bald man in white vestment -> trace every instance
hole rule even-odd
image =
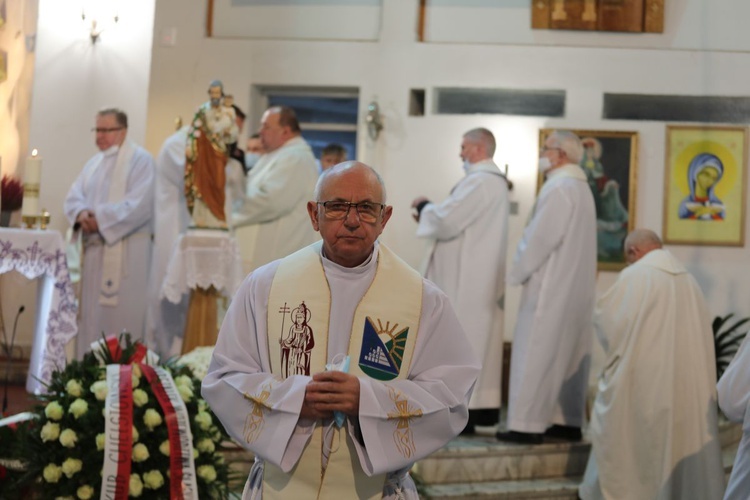
[[[175,245],[180,235],[184,233],[190,224],[190,217],[185,196],[185,152],[187,145],[189,127],[185,126],[168,137],[163,144],[156,161],[154,231],[154,251],[150,273],[149,294],[149,302],[146,331],[150,346],[165,358],[179,354],[186,321],[189,295],[185,294],[180,304],[174,304],[161,297],[162,286]]]
[[[243,499],[307,498],[340,499],[359,498],[418,499],[417,492],[408,471],[413,463],[443,446],[466,426],[467,406],[480,366],[445,295],[376,240],[392,215],[380,177],[369,166],[348,161],[323,172],[307,209],[312,225],[324,240],[255,270],[242,284],[227,313],[201,392],[230,434],[257,456],[246,485]]]
[[[249,272],[260,266],[287,255],[317,240],[317,236],[310,226],[305,209],[305,205],[318,177],[317,163],[310,147],[303,139],[297,118],[293,110],[285,106],[275,106],[268,109],[263,115],[259,132],[265,152],[248,174],[245,196],[236,202],[233,211],[232,221],[242,255],[244,271]]]
[[[146,293],[152,246],[152,233],[154,166],[153,158],[145,149],[127,140],[127,115],[119,109],[105,109],[98,113],[96,119],[96,144],[100,151],[88,161],[70,189],[64,203],[64,211],[70,223],[83,239],[83,250],[80,318],[76,353],[79,360],[90,348],[90,344],[100,339],[102,334],[117,334],[126,330],[138,339],[143,338],[147,303]]]
[[[738,351],[717,384],[719,406],[728,419],[734,422],[742,423],[743,434],[735,457],[730,478],[725,494],[724,500],[746,500],[750,491],[750,335],[746,335]]]
[[[465,434],[473,433],[476,425],[493,425],[498,422],[501,396],[503,337],[503,315],[502,302],[504,294],[509,206],[507,180],[493,160],[496,144],[493,133],[484,127],[469,130],[462,138],[460,155],[466,176],[452,189],[449,197],[440,203],[433,203],[424,197],[417,197],[412,204],[418,224],[417,236],[432,241],[432,246],[424,276],[438,286],[449,297],[476,355],[482,360],[482,370],[469,405],[470,415]]]
[[[591,344],[593,332],[591,320],[595,297],[596,257],[596,221],[594,201],[585,174],[579,166],[582,150],[579,138],[568,131],[555,131],[546,138],[538,167],[546,177],[519,245],[507,281],[508,285],[523,285],[520,308],[513,339],[507,424],[508,432],[498,432],[498,439],[514,442],[537,444],[543,441],[544,435],[576,441],[581,439],[581,427],[584,422]]]
[[[715,361],[711,318],[701,290],[693,277],[671,253],[663,248],[657,235],[647,230],[636,230],[627,237],[624,244],[626,259],[631,265],[622,271],[617,281],[597,302],[595,313],[596,334],[606,354],[604,368],[600,376],[589,429],[592,451],[579,493],[583,500],[612,499],[622,500],[659,499],[720,499],[724,491],[724,474],[718,437]],[[750,491],[746,488],[738,498],[747,499]]]

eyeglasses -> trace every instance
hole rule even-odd
[[[114,127],[112,128],[92,128],[91,131],[97,133],[109,133],[121,130],[125,127]]]
[[[344,219],[348,216],[350,208],[354,207],[361,222],[371,223],[376,222],[378,218],[383,212],[385,205],[380,203],[368,202],[353,203],[341,201],[316,202],[323,207],[326,218],[333,220],[339,220]]]
[[[548,151],[555,151],[562,152],[562,150],[563,149],[554,147],[550,148],[545,146],[541,148],[540,152],[543,153],[547,152]]]

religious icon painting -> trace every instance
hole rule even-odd
[[[747,145],[747,131],[746,127],[710,126],[668,126],[666,134],[666,154],[663,235],[664,242],[670,244],[732,246],[744,246],[746,174],[748,158]]]
[[[581,139],[583,153],[580,164],[585,174],[595,202],[597,222],[597,252],[598,270],[603,271],[619,271],[626,266],[623,244],[627,234],[635,228],[635,220],[638,150],[638,133],[631,131],[574,130],[569,130]],[[562,129],[542,129],[540,133],[540,148],[551,132]],[[538,185],[541,189],[542,179],[540,175]]]
[[[377,380],[384,381],[395,379],[399,375],[408,336],[409,328],[407,327],[397,331],[398,323],[391,327],[388,321],[384,327],[378,318],[377,323],[367,316],[364,326],[362,344],[358,363],[361,370],[367,375]]]

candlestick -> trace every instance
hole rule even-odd
[[[34,149],[31,156],[26,159],[24,170],[24,187],[22,211],[22,216],[39,216],[39,197],[41,174],[42,158],[38,155],[38,151]]]

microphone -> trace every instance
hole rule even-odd
[[[17,324],[20,316],[25,310],[25,306],[21,305],[18,310],[14,322],[10,345],[6,345],[6,367],[4,383],[4,393],[1,413],[5,415],[8,405],[8,388],[13,349],[17,331]]]

